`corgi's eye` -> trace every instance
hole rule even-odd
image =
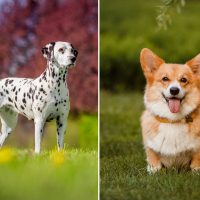
[[[64,52],[64,48],[60,48],[58,51],[63,54]]]
[[[167,82],[165,81],[169,81],[169,78],[165,76],[165,77],[162,78],[162,81]]]
[[[181,77],[180,82],[185,83],[187,82],[187,79],[186,78],[182,78]]]

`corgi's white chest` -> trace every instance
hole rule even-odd
[[[159,131],[158,133],[155,137],[151,138],[147,141],[147,146],[151,148],[155,151],[158,152],[163,155],[175,156],[175,155],[186,152],[187,151],[191,151],[196,150],[199,146],[200,148],[200,141],[192,137],[188,134],[188,126],[184,124],[177,124],[161,123],[159,127]]]

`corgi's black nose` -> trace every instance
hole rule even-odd
[[[179,92],[180,91],[178,87],[171,87],[170,90],[171,95],[177,95]]]

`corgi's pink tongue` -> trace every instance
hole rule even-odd
[[[178,113],[180,109],[181,101],[178,99],[169,99],[168,103],[170,111],[173,113]]]

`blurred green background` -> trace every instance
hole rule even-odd
[[[199,199],[200,193],[200,175],[183,171],[179,172],[175,169],[169,170],[164,169],[156,175],[148,175],[146,169],[146,158],[142,142],[140,122],[140,117],[144,109],[143,100],[143,93],[145,84],[145,80],[139,62],[139,55],[142,48],[146,47],[151,49],[160,56],[167,62],[183,63],[192,58],[200,52],[200,0],[186,0],[186,5],[181,10],[180,14],[176,13],[176,9],[172,10],[172,22],[167,30],[159,30],[156,21],[158,15],[157,11],[162,2],[179,2],[183,0],[128,0],[124,1],[120,0],[100,0],[100,82],[101,86],[100,103],[100,160],[101,188],[100,196],[102,200],[141,200],[158,199],[166,200],[171,199],[176,200]]]
[[[140,68],[139,59],[139,53],[142,48],[147,47],[151,49],[165,60],[168,62],[176,62],[183,63],[191,58],[200,52],[200,11],[200,1],[194,0],[186,1],[186,5],[182,9],[182,11],[179,15],[175,10],[172,14],[172,25],[166,30],[159,30],[156,21],[158,6],[162,5],[160,0],[147,0],[149,1],[141,0],[140,1],[134,0],[128,0],[124,1],[120,0],[110,0],[109,3],[105,0],[100,0],[101,6],[100,13],[101,19],[100,32],[101,38],[100,42],[101,88],[110,89],[116,91],[140,89],[144,88],[144,80],[142,72]]]

